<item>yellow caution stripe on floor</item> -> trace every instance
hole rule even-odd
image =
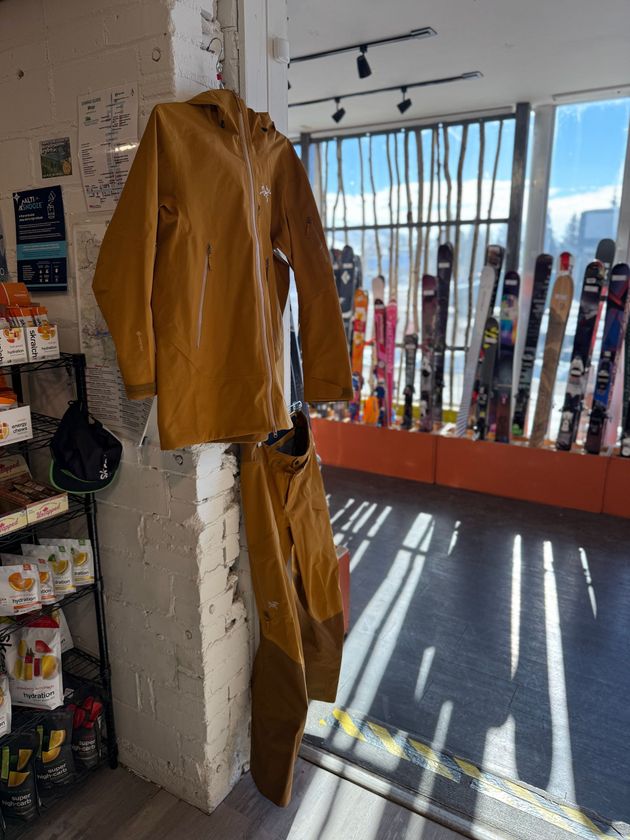
[[[588,840],[600,840],[605,837],[614,840],[630,840],[630,834],[616,830],[612,825],[591,819],[575,806],[554,801],[518,782],[508,780],[486,771],[466,760],[437,750],[402,731],[390,728],[348,709],[334,708],[329,715],[319,721],[320,725],[339,729],[349,736],[430,771],[454,783],[463,783],[497,801],[525,812],[567,832]]]

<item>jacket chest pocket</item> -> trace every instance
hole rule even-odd
[[[197,323],[196,348],[199,349],[201,341],[203,326],[205,302],[208,282],[208,276],[212,269],[212,251],[211,244],[208,243],[205,254],[201,274],[201,283],[198,308]]]

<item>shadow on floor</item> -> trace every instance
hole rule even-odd
[[[450,751],[501,775],[520,780],[614,820],[630,822],[630,671],[627,654],[630,635],[630,571],[627,521],[325,467],[324,476],[336,541],[350,546],[352,569],[352,615],[337,703],[401,729],[417,733],[436,748]],[[437,778],[432,794],[438,798],[446,781]]]

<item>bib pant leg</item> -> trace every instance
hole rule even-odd
[[[258,789],[277,805],[286,805],[290,801],[294,766],[304,729],[309,699],[334,702],[338,683],[344,630],[337,560],[323,485],[306,419],[299,414],[294,421],[296,441],[302,439],[298,455],[281,452],[293,431],[272,446],[245,444],[241,447],[241,491],[254,591],[260,622],[260,644],[255,658],[252,679],[252,725],[251,772]]]

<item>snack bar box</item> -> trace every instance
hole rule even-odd
[[[3,522],[12,531],[27,524],[34,524],[61,514],[68,509],[68,493],[58,491],[33,479],[25,460],[21,455],[0,456],[0,535],[11,531],[2,530]],[[17,514],[23,511],[26,521],[22,524],[15,524]]]
[[[17,407],[0,411],[0,446],[4,446],[32,438],[33,434],[31,418],[30,406],[19,406]]]

